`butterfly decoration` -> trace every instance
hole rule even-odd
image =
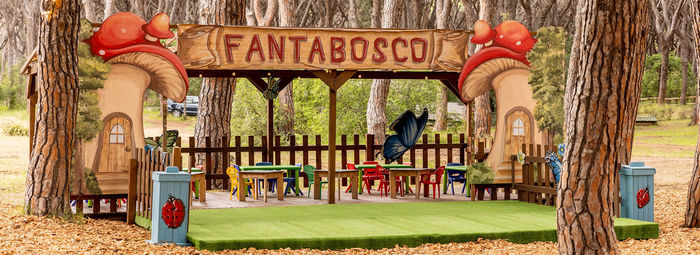
[[[179,131],[177,130],[168,130],[165,134],[161,136],[159,140],[157,141],[151,138],[145,138],[145,143],[146,145],[144,147],[146,152],[153,150],[154,151],[161,147],[162,147],[162,142],[161,144],[162,139],[166,139],[166,148],[167,152],[171,153],[179,135]]]
[[[522,165],[523,164],[525,163],[525,154],[522,152],[518,152],[517,157],[517,162]]]
[[[272,100],[276,98],[281,89],[280,90],[279,83],[279,79],[277,80],[271,80],[273,81],[269,83],[268,87],[263,93],[263,97],[268,100]]]
[[[551,151],[546,153],[545,160],[545,164],[547,164],[551,170],[553,174],[555,180],[558,185],[560,179],[561,173],[562,165],[556,153]]]
[[[379,154],[383,154],[384,159],[390,163],[402,157],[404,153],[414,147],[422,133],[427,123],[428,117],[428,109],[424,108],[422,113],[420,116],[416,117],[414,113],[410,110],[406,111],[390,124],[390,129],[397,133],[387,137]]]

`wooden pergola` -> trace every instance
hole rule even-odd
[[[328,147],[328,204],[335,203],[336,134],[337,92],[349,79],[398,79],[421,80],[438,80],[447,88],[458,97],[460,96],[457,86],[459,72],[437,71],[378,71],[338,70],[333,69],[327,70],[235,70],[187,69],[188,76],[195,77],[244,78],[249,80],[261,93],[268,88],[268,81],[276,82],[281,90],[297,78],[317,78],[324,82],[329,88],[328,116],[329,120]],[[274,105],[273,100],[267,100],[267,147],[268,158],[272,158],[274,133]],[[472,107],[470,103],[465,103],[468,107],[468,121],[471,127],[471,119]],[[469,136],[473,135],[470,129]]]

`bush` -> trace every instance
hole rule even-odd
[[[28,128],[23,125],[19,123],[13,122],[15,123],[3,123],[2,126],[2,133],[8,136],[28,136],[29,132]]]
[[[693,104],[688,104],[683,106],[674,104],[667,104],[660,106],[654,103],[640,103],[638,110],[638,116],[652,116],[660,120],[688,119],[692,116]]]
[[[475,163],[468,167],[469,181],[472,184],[489,184],[494,182],[495,176],[493,169],[484,163]]]

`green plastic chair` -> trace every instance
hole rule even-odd
[[[313,166],[309,165],[304,165],[303,168],[303,170],[307,175],[309,179],[309,185],[307,193],[307,198],[310,198],[311,190],[311,188],[314,184],[314,171],[317,169]],[[325,183],[326,184],[329,182],[325,181],[321,181],[320,185],[321,189]]]

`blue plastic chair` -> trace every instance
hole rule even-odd
[[[294,176],[293,173],[287,172],[289,176],[288,177],[284,177],[283,180],[287,185],[285,189],[285,195],[287,195],[288,194],[290,190],[296,194],[297,191],[296,186],[296,181]],[[299,194],[303,196],[304,195],[300,188],[299,193]],[[303,165],[299,163],[297,164],[294,165],[300,167]]]
[[[269,178],[271,179],[267,179],[269,187],[270,187],[272,192],[275,192],[276,190],[276,183],[277,179],[275,178]],[[266,166],[273,165],[272,162],[259,162],[255,163],[255,166]],[[261,196],[261,184],[266,180],[258,179],[257,188],[258,186],[258,195]]]
[[[451,187],[452,194],[454,195],[454,182],[463,183],[463,187],[462,192],[463,194],[465,192],[466,184],[466,179],[465,174],[467,174],[463,171],[455,170],[447,170],[447,185]],[[457,163],[447,163],[447,166],[461,166],[461,164]]]

